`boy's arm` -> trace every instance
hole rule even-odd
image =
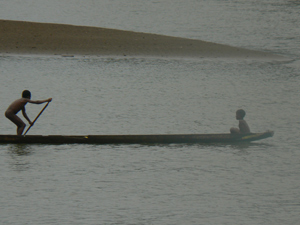
[[[52,98],[48,98],[50,99],[42,100],[28,100],[28,102],[35,104],[41,104],[45,102],[51,102],[52,100]]]
[[[29,123],[31,126],[32,123],[28,116],[27,117],[26,111],[24,106],[22,109],[22,113],[24,117]]]

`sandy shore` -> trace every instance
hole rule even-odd
[[[29,54],[84,55],[115,56],[143,56],[166,57],[183,57],[216,58],[223,57],[245,59],[249,58],[264,59],[282,59],[281,57],[270,53],[255,51],[218,44],[203,41],[152,34],[100,28],[68,25],[57,24],[39,23],[15,21],[0,20],[0,54]]]

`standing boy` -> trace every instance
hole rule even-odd
[[[244,119],[244,118],[246,114],[246,112],[242,109],[240,109],[236,111],[236,119],[239,120],[239,128],[231,128],[230,131],[232,134],[245,134],[250,133],[250,129],[247,123]]]
[[[52,98],[51,98],[44,100],[31,100],[31,95],[30,91],[26,90],[25,89],[22,93],[22,98],[15,100],[7,109],[5,113],[5,116],[15,124],[16,124],[17,128],[17,135],[22,135],[23,132],[26,126],[26,125],[16,114],[21,110],[24,117],[29,123],[31,125],[32,123],[30,119],[28,117],[26,113],[25,106],[28,102],[31,103],[36,104],[40,104],[46,102],[51,102],[52,100]]]

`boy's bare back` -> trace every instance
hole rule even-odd
[[[11,103],[11,104],[7,109],[6,111],[11,113],[16,114],[21,110],[24,109],[25,106],[30,100],[26,98],[21,98],[19,99],[18,99]]]
[[[250,133],[250,129],[246,121],[244,120],[239,120],[239,125],[240,133]]]

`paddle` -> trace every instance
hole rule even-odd
[[[34,124],[39,117],[49,104],[51,102],[48,102],[37,116],[28,128],[24,134],[25,137],[26,134]]]

